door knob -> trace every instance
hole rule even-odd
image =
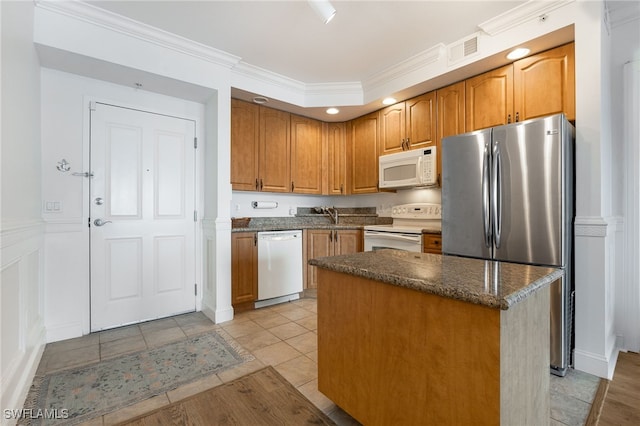
[[[102,226],[103,226],[108,223],[113,223],[110,221],[104,221],[103,219],[99,218],[94,220],[94,225],[99,227]]]
[[[94,201],[96,205],[102,205],[104,201],[103,198],[99,197],[96,197]]]

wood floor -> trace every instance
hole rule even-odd
[[[306,424],[321,425],[335,425],[335,423],[301,394],[294,386],[288,383],[273,367],[269,366],[261,370],[196,395],[125,423],[121,426],[182,425],[302,425]]]
[[[604,400],[599,415],[595,415],[595,422],[587,422],[587,424],[596,424],[600,426],[619,425],[636,425],[640,424],[640,354],[629,352],[620,352],[616,366],[613,379],[609,382],[603,381],[601,388],[596,396],[596,401],[600,397],[604,396]]]

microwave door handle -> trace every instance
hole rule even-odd
[[[416,165],[416,179],[418,184],[422,184],[423,182],[422,169],[423,160],[423,156],[419,156]]]

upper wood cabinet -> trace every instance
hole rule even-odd
[[[285,112],[267,108],[247,102],[231,99],[231,181],[233,190],[267,191],[274,192],[290,192],[290,114]]]
[[[231,99],[231,181],[233,190],[248,190],[250,191],[258,189],[259,163],[259,105],[241,101],[235,99]]]
[[[291,153],[290,144],[290,113],[285,112],[260,106],[259,163],[259,190],[270,192],[290,192],[290,187],[291,177],[290,172],[291,168],[290,157]]]
[[[380,140],[379,155],[384,155],[405,150],[416,149],[435,144],[436,140],[436,92],[433,91],[400,103],[389,106],[379,111],[380,128],[379,132]]]
[[[476,130],[506,124],[511,121],[513,106],[513,65],[506,66],[477,76],[466,80],[465,84],[466,122],[465,128],[469,131]]]
[[[324,127],[326,137],[328,152],[327,180],[328,186],[327,193],[330,195],[342,195],[347,194],[348,185],[346,180],[347,176],[346,169],[347,158],[346,139],[346,123],[325,123]]]
[[[311,119],[295,115],[291,115],[291,192],[307,194],[322,194],[323,171],[322,168],[323,151],[322,146],[322,123],[316,120]]]
[[[437,90],[436,94],[437,102],[437,128],[436,132],[438,167],[438,174],[441,175],[441,153],[442,139],[448,136],[460,134],[465,132],[465,82],[462,81]]]
[[[514,101],[515,121],[520,121],[552,114],[564,112],[568,120],[575,120],[575,66],[574,43],[570,43],[520,60],[514,63]]]
[[[466,132],[547,115],[564,112],[569,120],[575,120],[575,69],[574,42],[517,61],[512,64],[466,80]]]
[[[378,192],[378,112],[374,112],[353,120],[349,124],[349,145],[348,158],[350,158],[351,194],[374,193]]]

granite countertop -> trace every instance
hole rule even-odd
[[[311,259],[309,264],[325,269],[353,275],[432,294],[503,310],[507,310],[539,289],[543,288],[564,275],[564,271],[556,268],[542,267],[441,255],[418,253],[387,249],[360,253]]]

